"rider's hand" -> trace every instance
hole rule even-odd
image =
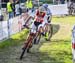
[[[31,17],[34,21],[34,17],[31,16]]]
[[[51,21],[48,21],[49,24]]]

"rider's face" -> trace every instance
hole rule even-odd
[[[40,12],[41,16],[43,13],[44,12]]]

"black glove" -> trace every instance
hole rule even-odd
[[[48,21],[49,24],[51,21]]]

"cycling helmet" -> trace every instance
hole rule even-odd
[[[48,4],[43,4],[43,7],[47,8],[48,6]]]
[[[39,8],[39,12],[44,12],[45,10],[46,9],[42,6],[40,7]]]

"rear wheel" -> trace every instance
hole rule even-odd
[[[53,33],[53,29],[52,24],[49,24],[48,27],[48,29],[46,33],[47,34],[47,38],[44,38],[48,41],[50,41],[51,38]]]

